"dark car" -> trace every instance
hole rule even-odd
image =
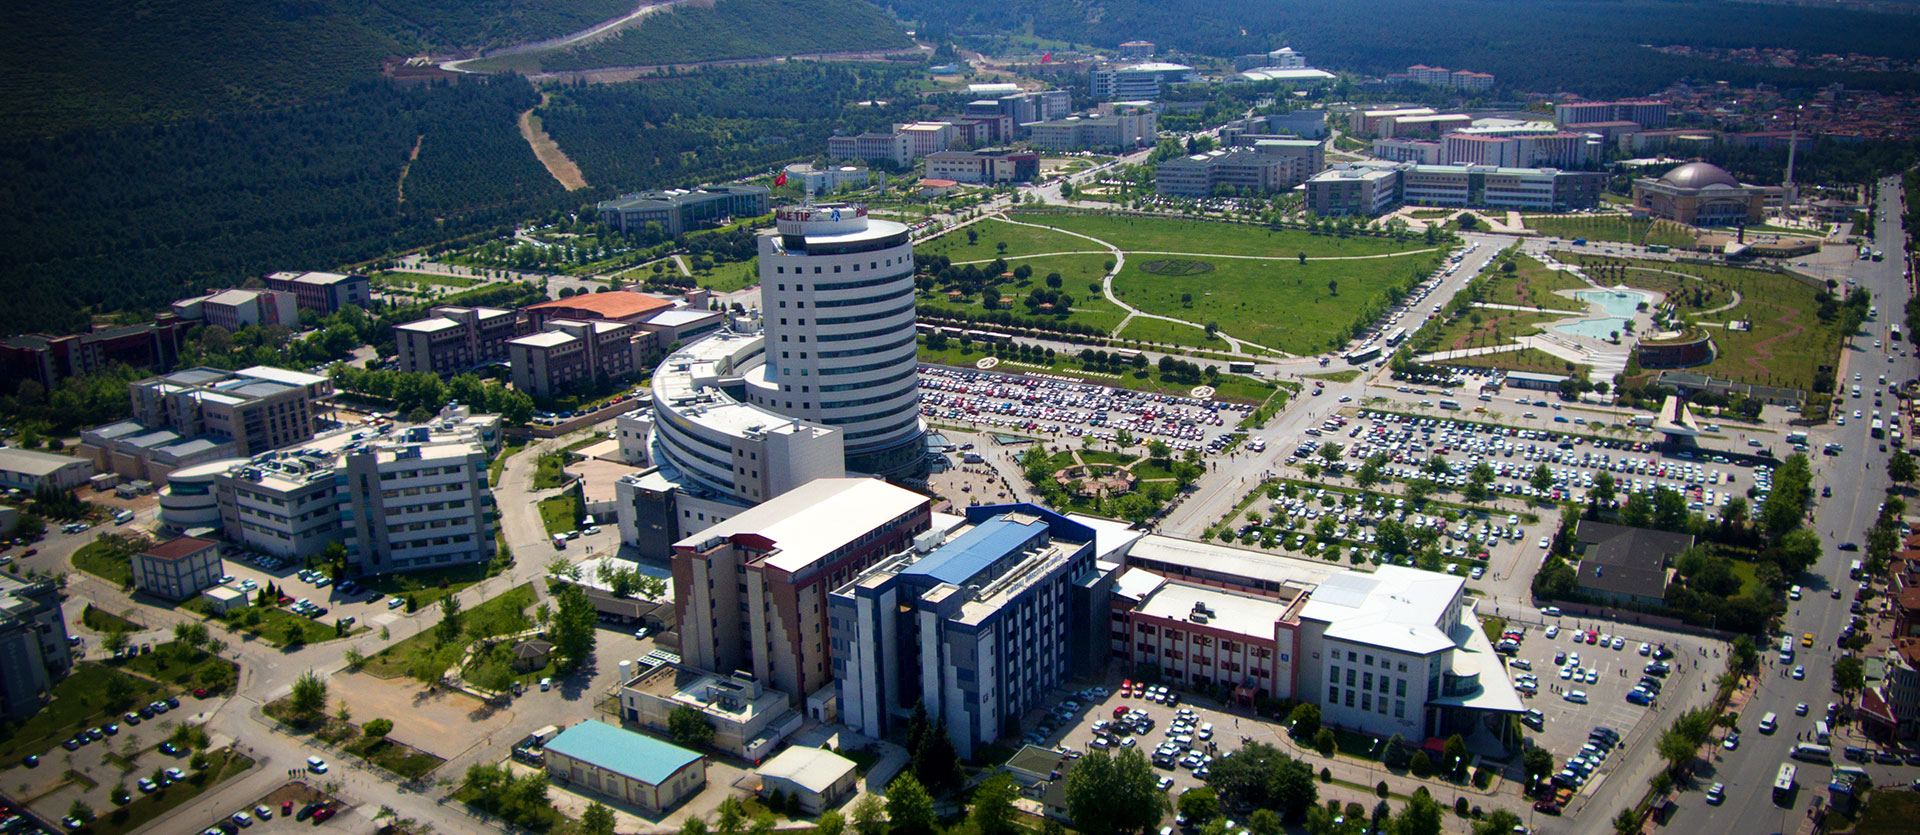
[[[1837,546],[1839,550],[1846,551],[1859,551],[1860,549],[1858,544],[1854,542],[1845,542]]]
[[[283,817],[290,816],[293,814],[292,801],[283,801],[281,809],[281,813]]]
[[[1545,814],[1552,815],[1558,815],[1562,812],[1559,804],[1549,800],[1543,800],[1535,803],[1533,807],[1535,811]]]
[[[1884,750],[1875,753],[1873,759],[1875,763],[1882,764],[1897,765],[1901,763],[1901,757],[1893,752]]]
[[[170,709],[176,709],[180,707],[181,703],[177,697],[170,697],[165,700],[165,702]]]
[[[295,814],[295,821],[304,821],[313,815],[321,806],[318,802],[313,802],[305,805]]]
[[[27,755],[22,761],[24,766],[28,768],[36,768],[40,758],[36,755]]]

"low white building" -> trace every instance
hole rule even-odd
[[[797,799],[805,814],[816,815],[840,805],[855,794],[858,778],[857,763],[825,749],[795,746],[787,749],[765,763],[757,770],[762,782],[760,794],[764,798],[778,792]]]
[[[13,447],[0,447],[0,487],[18,489],[27,492],[33,492],[43,488],[69,489],[85,485],[95,472],[94,463],[88,460],[65,455],[45,453]]]

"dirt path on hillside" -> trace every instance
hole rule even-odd
[[[518,119],[519,131],[543,166],[566,190],[573,191],[586,188],[588,184],[576,163],[570,159],[544,129],[538,118],[534,114],[535,108],[521,113]],[[547,105],[549,96],[543,92],[539,106]]]
[[[404,188],[406,180],[410,172],[411,166],[418,158],[424,138],[424,134],[420,134],[416,138],[415,144],[411,150],[407,162],[403,166],[397,181],[397,202],[404,203],[405,199]]]
[[[686,72],[703,68],[749,66],[782,63],[795,60],[851,62],[885,60],[890,56],[928,54],[933,50],[930,46],[920,46],[902,49],[820,53],[752,58],[728,59],[690,63],[612,67],[574,71],[537,72],[528,74],[528,79],[535,82],[584,80],[590,83],[619,83],[672,72]]]

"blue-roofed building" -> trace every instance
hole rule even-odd
[[[701,791],[706,784],[706,758],[701,754],[664,741],[589,719],[565,730],[545,745],[544,762],[550,778],[559,784],[587,788],[654,814],[668,810]]]
[[[912,550],[880,562],[835,591],[830,600],[832,656],[842,721],[872,737],[883,736],[919,702],[945,727],[962,757],[971,756],[976,745],[997,741],[1010,718],[1046,704],[1045,695],[1073,675],[1089,672],[1105,660],[1110,573],[1095,564],[1095,529],[1033,504],[968,507],[967,522],[942,539],[934,532],[920,537]]]

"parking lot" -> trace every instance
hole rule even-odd
[[[201,699],[185,693],[169,700],[132,708],[133,717],[99,714],[96,726],[38,755],[31,768],[19,763],[5,773],[10,786],[27,788],[18,796],[34,798],[33,808],[51,819],[60,820],[75,801],[83,802],[101,814],[116,807],[111,798],[115,787],[123,785],[134,799],[184,778],[191,750],[164,742],[176,723],[200,723],[225,701],[218,696]],[[68,779],[69,772],[83,775],[95,784]]]
[[[1680,657],[1686,649],[1675,647],[1675,656],[1665,660],[1671,671],[1663,676],[1655,675],[1662,696],[1655,697],[1653,705],[1643,706],[1629,702],[1627,696],[1647,675],[1645,671],[1659,653],[1659,644],[1668,639],[1649,630],[1571,617],[1548,617],[1546,627],[1528,627],[1509,661],[1509,674],[1517,678],[1529,674],[1537,678],[1537,692],[1521,694],[1528,707],[1539,714],[1526,721],[1536,743],[1552,753],[1557,767],[1581,752],[1595,726],[1610,728],[1624,737],[1628,747],[1637,750],[1650,742],[1659,729],[1639,727],[1662,697],[1679,694],[1686,688],[1698,689],[1702,675],[1695,667],[1696,658]],[[1622,759],[1617,753],[1604,761],[1597,772],[1608,771]],[[1585,702],[1569,700],[1572,690],[1584,693]],[[1647,655],[1640,654],[1641,645],[1647,645]],[[1616,638],[1622,648],[1611,647]]]
[[[1154,763],[1166,789],[1174,799],[1184,790],[1204,785],[1205,763],[1239,749],[1244,735],[1271,740],[1271,732],[1261,723],[1187,702],[1179,691],[1170,691],[1179,704],[1157,703],[1141,696],[1123,697],[1118,690],[1099,697],[1096,690],[1092,699],[1082,699],[1089,691],[1071,695],[1066,700],[1078,703],[1078,708],[1056,712],[1055,716],[1072,716],[1072,721],[1063,723],[1045,738],[1045,747],[1063,746],[1080,753],[1105,747],[1113,752],[1133,746]],[[1145,725],[1115,718],[1116,708],[1146,719]],[[1155,758],[1156,750],[1166,745],[1179,752],[1172,758]]]
[[[392,622],[405,615],[404,604],[394,604],[401,598],[378,595],[352,583],[344,589],[321,574],[271,558],[252,563],[238,553],[223,557],[223,570],[230,581],[223,583],[252,595],[271,582],[283,597],[289,599],[288,610],[331,625],[335,620],[351,617],[355,619],[355,626],[376,628]],[[309,601],[307,607],[298,607],[301,600]]]
[[[955,420],[1026,431],[1111,440],[1123,429],[1142,440],[1164,440],[1173,449],[1215,452],[1226,446],[1231,428],[1253,406],[1182,396],[1156,394],[1055,379],[933,367],[921,368],[922,412],[929,420]]]

